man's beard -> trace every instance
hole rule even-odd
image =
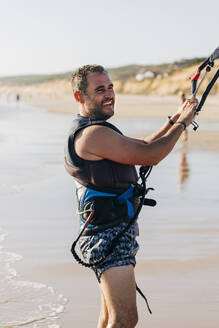
[[[112,106],[112,111],[108,112],[104,112],[104,103],[108,100],[104,100],[101,104],[94,103],[91,105],[90,106],[89,112],[89,116],[91,119],[100,120],[106,120],[113,116],[114,114],[114,99],[113,102]]]

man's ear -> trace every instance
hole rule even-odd
[[[75,91],[74,94],[74,96],[77,102],[81,103],[79,104],[84,104],[84,101],[83,96],[79,91]]]

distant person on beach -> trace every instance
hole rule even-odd
[[[18,93],[16,96],[16,100],[18,103],[20,99],[20,95]]]
[[[188,178],[190,174],[190,170],[189,165],[187,158],[187,143],[184,141],[183,140],[181,154],[181,159],[179,165],[179,184],[180,190],[183,190],[183,186],[185,182]]]
[[[79,246],[84,259],[88,263],[90,263],[99,283],[101,299],[101,308],[97,328],[132,328],[136,326],[138,319],[136,300],[136,286],[134,269],[136,262],[135,257],[139,247],[136,238],[138,234],[138,225],[134,219],[133,225],[131,221],[136,213],[136,207],[139,203],[137,184],[138,177],[135,165],[151,166],[156,165],[169,154],[185,129],[192,121],[198,103],[196,99],[190,99],[156,132],[144,139],[137,139],[124,136],[117,127],[107,122],[114,114],[115,95],[112,82],[107,72],[101,65],[86,65],[76,70],[72,77],[73,96],[80,106],[80,113],[73,121],[67,140],[65,152],[65,166],[69,174],[74,177],[78,202],[78,212],[80,216],[80,230],[81,232],[87,219],[91,220],[79,240]],[[127,227],[127,223],[131,223],[129,228],[117,241],[111,253],[106,256],[112,240]],[[99,264],[92,264],[99,261]]]
[[[186,97],[184,92],[182,91],[180,91],[179,94],[181,102],[182,105],[186,100]]]

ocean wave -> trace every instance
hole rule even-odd
[[[67,300],[62,294],[57,294],[52,287],[37,282],[23,281],[18,280],[16,270],[10,265],[15,262],[21,260],[22,256],[17,254],[3,251],[2,245],[0,245],[0,293],[1,297],[0,302],[0,328],[9,328],[23,326],[27,328],[59,328],[58,319],[58,315],[64,311]],[[0,242],[2,243],[7,235],[7,231],[0,228]]]

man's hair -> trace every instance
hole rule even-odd
[[[86,65],[81,67],[80,67],[73,73],[71,81],[73,92],[77,91],[83,94],[87,93],[86,92],[87,86],[87,75],[90,73],[107,73],[103,66],[99,65]]]

